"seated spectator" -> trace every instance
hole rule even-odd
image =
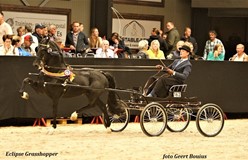
[[[97,49],[96,52],[95,56],[93,57],[98,58],[118,58],[117,54],[111,49],[110,49],[109,45],[109,41],[107,40],[103,40],[102,45],[102,47]]]
[[[31,47],[31,44],[34,43],[33,39],[31,35],[28,35],[24,37],[24,43],[22,44],[22,48],[26,51],[32,55],[30,56],[36,56],[36,54],[35,49],[34,51]]]
[[[54,25],[50,25],[48,29],[48,37],[49,37],[51,41],[55,41],[56,43],[57,36],[56,35],[57,31],[57,27]]]
[[[13,51],[13,55],[20,56],[31,56],[31,54],[23,49],[22,47],[21,49],[21,37],[17,36],[13,36],[12,43],[13,47],[14,47]]]
[[[211,51],[208,53],[207,60],[214,61],[223,61],[224,59],[224,55],[222,51],[222,45],[220,44],[218,44],[214,46],[214,50],[212,53]]]
[[[99,32],[97,28],[92,28],[91,30],[91,34],[89,38],[88,37],[89,45],[90,49],[95,50],[101,47],[102,45],[102,39],[103,38],[99,37]]]
[[[34,33],[32,35],[37,37],[38,41],[39,44],[44,36],[44,28],[46,28],[44,25],[40,24],[36,24]]]
[[[29,26],[25,26],[25,32],[27,33],[22,36],[21,37],[21,44],[25,43],[24,42],[24,37],[28,35],[31,35],[34,43],[31,44],[32,51],[33,49],[35,51],[38,46],[39,43],[37,37],[32,35],[32,28]]]
[[[229,59],[231,61],[240,61],[240,62],[244,61],[248,61],[248,56],[244,51],[245,48],[243,44],[238,44],[236,47],[236,51],[238,52]]]
[[[172,64],[171,64],[167,67],[165,66],[157,65],[156,67],[161,69],[162,71],[164,67],[165,67],[165,73],[161,76],[159,77],[157,81],[154,79],[156,82],[154,86],[151,90],[151,92],[149,88],[150,93],[148,92],[145,94],[149,97],[158,97],[163,98],[168,96],[169,88],[174,85],[176,85],[183,84],[188,77],[191,71],[191,68],[192,66],[189,60],[189,57],[191,49],[188,46],[184,45],[180,48],[180,57],[182,58],[174,60]],[[146,88],[150,86],[150,84],[145,84],[147,85],[143,88]],[[149,83],[153,83],[152,81]]]
[[[148,41],[146,40],[141,40],[138,44],[139,52],[137,54],[137,58],[140,59],[148,59],[147,51],[148,49]]]
[[[168,47],[165,40],[162,38],[164,37],[159,35],[161,34],[160,31],[162,32],[162,30],[158,30],[157,28],[153,28],[151,32],[151,35],[148,40],[148,45],[151,46],[151,42],[154,40],[158,40],[160,44],[160,50],[161,50],[165,53],[168,49]]]
[[[112,48],[113,48],[115,53],[117,53],[119,58],[127,58],[131,57],[131,52],[129,48],[129,47],[126,46],[124,42],[124,40],[122,40],[117,32],[113,32],[115,33],[112,33],[111,38],[109,40],[109,44],[111,47]]]
[[[167,59],[180,59],[180,48],[184,45],[184,41],[180,40],[181,41],[178,41],[176,46],[177,48],[177,50],[173,51],[168,55],[167,54]]]
[[[148,51],[147,52],[149,59],[165,59],[163,51],[161,51],[159,47],[160,47],[160,44],[158,40],[153,40],[151,43],[151,45]]]
[[[0,55],[11,56],[13,56],[13,52],[12,39],[12,35],[5,34],[7,35],[3,35],[2,40],[3,40],[3,44],[0,48]]]
[[[56,44],[61,48],[59,49],[64,49],[64,45],[62,41],[61,37],[57,37],[55,40]]]

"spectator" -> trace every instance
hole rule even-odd
[[[34,43],[33,39],[31,35],[26,35],[24,38],[24,43],[22,44],[22,48],[27,52],[31,54],[31,56],[36,56],[36,54],[35,49],[34,51],[31,47],[31,44]]]
[[[4,15],[2,11],[0,11],[0,46],[4,45],[3,44],[3,36],[6,35],[13,35],[13,32],[11,26],[7,23],[6,23],[4,19]]]
[[[163,50],[161,51],[166,52],[168,49],[167,45],[165,41],[161,35],[160,37],[160,30],[159,30],[155,28],[153,28],[151,34],[151,35],[148,40],[148,45],[150,46],[152,41],[154,40],[158,40],[160,44],[160,50]]]
[[[35,29],[35,31],[32,35],[37,37],[38,41],[39,44],[44,36],[44,28],[46,28],[44,25],[40,24],[36,24]]]
[[[177,50],[173,51],[168,55],[167,54],[167,59],[180,59],[180,48],[184,45],[184,41],[181,40],[177,42]]]
[[[14,46],[13,51],[13,55],[20,56],[31,56],[31,54],[26,51],[22,48],[21,47],[21,37],[19,36],[13,36],[12,42],[13,48]]]
[[[49,37],[51,41],[56,41],[57,37],[56,35],[57,31],[57,27],[54,25],[50,25],[48,29],[48,37]]]
[[[121,58],[127,58],[131,57],[131,52],[128,46],[127,48],[124,42],[124,39],[123,41],[117,32],[113,32],[115,33],[112,33],[110,40],[109,38],[109,43],[111,47],[112,48],[113,48],[115,53],[117,53],[118,57]]]
[[[32,28],[29,26],[25,26],[25,30],[26,34],[24,34],[21,38],[21,44],[25,43],[24,42],[24,37],[28,35],[32,36],[33,42],[30,47],[31,47],[33,51],[34,51],[38,50],[35,48],[37,48],[39,43],[37,37],[33,35],[32,34]]]
[[[190,74],[192,65],[191,64],[189,60],[190,50],[190,49],[188,46],[184,45],[180,48],[180,55],[181,59],[178,59],[174,60],[172,64],[165,68],[166,74],[160,76],[151,92],[148,95],[148,97],[159,97],[163,98],[169,95],[168,94],[169,89],[172,85],[176,85],[183,84],[189,75]],[[155,67],[163,69],[164,66],[158,65]]]
[[[0,48],[0,55],[11,56],[13,55],[13,51],[12,40],[12,35],[3,35],[2,39],[4,43],[3,44]]]
[[[151,45],[148,51],[147,52],[149,59],[165,59],[163,51],[161,51],[159,47],[160,47],[160,44],[158,40],[153,40],[151,43]]]
[[[72,27],[72,31],[68,33],[67,34],[66,39],[65,46],[71,49],[72,52],[77,53],[81,53],[85,52],[88,47],[89,41],[88,43],[88,39],[84,33],[80,31],[79,26],[79,22],[75,22],[77,21],[73,22]]]
[[[21,36],[25,34],[25,27],[23,26],[21,26],[17,28],[17,36],[21,37]]]
[[[97,49],[96,52],[95,56],[93,57],[98,58],[118,58],[117,54],[112,50],[109,48],[109,41],[107,40],[103,40],[102,45],[102,47]]]
[[[208,53],[207,60],[216,61],[223,61],[224,59],[224,54],[222,52],[222,45],[220,44],[218,44],[214,46],[214,49],[212,53],[211,51]]]
[[[148,49],[148,41],[146,40],[141,40],[138,44],[139,52],[137,54],[137,58],[140,59],[148,59],[147,51]]]
[[[216,31],[212,30],[210,30],[209,33],[209,40],[206,41],[205,47],[203,55],[203,59],[206,60],[208,56],[208,55],[210,52],[214,53],[214,47],[218,44],[222,45],[222,49],[221,53],[224,57],[225,55],[225,49],[223,43],[221,42],[222,41],[216,38],[217,36],[217,35]]]
[[[79,28],[80,32],[83,32],[84,28],[84,27],[83,23],[79,23]]]
[[[194,51],[193,49],[194,54],[197,54],[198,48],[198,46],[195,38],[191,36],[191,28],[187,27],[186,27],[184,31],[184,36],[180,39],[183,40],[185,42],[191,42],[193,45]]]
[[[238,44],[236,47],[236,49],[237,53],[230,58],[230,61],[240,61],[240,62],[244,61],[248,61],[248,56],[244,51],[245,48],[243,44]]]
[[[89,45],[90,49],[96,49],[102,46],[102,39],[103,38],[99,37],[99,32],[97,28],[92,28],[91,30],[91,34],[89,38],[88,37]]]
[[[180,40],[180,36],[178,31],[174,25],[174,23],[172,22],[167,22],[166,27],[168,31],[166,33],[167,36],[166,41],[168,48],[168,49],[165,54],[165,56],[166,56],[171,53],[171,52],[176,50],[176,45],[179,40]]]

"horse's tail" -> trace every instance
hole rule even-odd
[[[117,103],[117,99],[115,91],[109,91],[107,103],[108,105],[109,111],[114,114],[119,114],[120,112],[120,108]],[[111,88],[115,89],[116,85],[114,77],[109,73],[105,72],[104,73],[104,74],[107,79],[109,83],[109,88]]]

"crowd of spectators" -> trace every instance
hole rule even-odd
[[[170,21],[166,23],[166,31],[156,28],[151,28],[151,35],[145,40],[140,40],[138,44],[138,50],[132,50],[126,46],[123,38],[116,31],[108,38],[99,36],[99,31],[97,27],[92,28],[89,37],[84,33],[84,25],[81,23],[76,21],[72,23],[70,31],[66,35],[66,39],[64,43],[61,38],[56,35],[57,29],[55,25],[45,26],[42,24],[37,23],[34,28],[27,26],[20,26],[16,29],[17,34],[13,36],[13,31],[9,24],[5,22],[3,12],[0,11],[0,55],[13,56],[35,56],[38,49],[39,44],[43,38],[48,38],[51,40],[56,42],[63,51],[69,53],[67,56],[74,54],[86,55],[90,53],[96,58],[130,58],[134,57],[140,59],[180,59],[180,52],[179,48],[186,44],[191,50],[191,54],[190,59],[198,60],[198,59],[214,61],[223,61],[225,58],[225,48],[221,40],[217,38],[217,34],[215,30],[209,30],[209,39],[206,41],[203,56],[199,56],[198,44],[195,38],[191,36],[191,27],[185,27],[184,33],[181,37],[173,22]],[[244,44],[237,44],[236,49],[237,52],[228,60],[233,61],[248,61],[248,57],[244,50]]]

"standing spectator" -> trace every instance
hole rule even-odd
[[[183,40],[185,42],[191,42],[193,45],[194,51],[193,49],[194,54],[197,54],[198,48],[198,46],[195,38],[191,36],[191,28],[187,27],[186,27],[184,31],[184,36],[180,39]]]
[[[34,33],[32,35],[37,37],[38,41],[38,43],[40,43],[44,35],[44,30],[45,26],[41,24],[36,24]]]
[[[98,58],[118,58],[117,54],[115,53],[114,52],[114,51],[109,48],[109,41],[107,40],[103,40],[102,45],[102,47],[97,49],[96,52],[95,56],[93,57]]]
[[[83,32],[84,28],[84,27],[83,23],[79,23],[79,28],[80,32]]]
[[[80,31],[79,26],[79,22],[75,22],[77,21],[73,22],[72,27],[72,31],[68,33],[67,34],[66,39],[65,46],[71,49],[72,52],[79,53],[85,52],[85,51],[88,47],[88,43],[89,45],[88,39],[84,33]]]
[[[217,34],[215,30],[210,30],[209,33],[209,40],[206,41],[205,47],[203,55],[203,59],[206,60],[208,56],[208,55],[211,51],[213,54],[214,50],[214,47],[218,44],[220,44],[222,46],[222,50],[221,52],[224,57],[225,55],[225,49],[223,43],[221,42],[222,41],[216,38],[217,36]]]
[[[21,37],[17,36],[13,36],[12,43],[13,48],[14,46],[13,51],[13,55],[20,56],[31,56],[31,54],[26,51],[22,48],[21,47]]]
[[[37,37],[33,35],[32,34],[32,28],[29,26],[25,26],[25,32],[27,33],[22,36],[21,37],[21,44],[25,43],[24,42],[24,37],[28,35],[32,36],[33,42],[30,47],[31,47],[33,51],[37,50],[36,47],[38,47],[39,42],[38,41]]]
[[[24,37],[24,43],[22,44],[22,48],[33,56],[37,56],[36,55],[35,49],[34,51],[31,47],[31,44],[34,43],[33,39],[31,35],[28,35]]]
[[[97,28],[92,28],[91,30],[91,34],[89,38],[88,37],[89,45],[90,49],[96,49],[102,46],[102,39],[103,38],[99,37],[99,32]]]
[[[244,51],[245,48],[243,44],[238,44],[236,47],[236,49],[237,53],[230,58],[230,61],[240,61],[240,62],[244,61],[248,61],[248,56]]]
[[[172,22],[167,22],[166,27],[168,31],[166,33],[167,36],[166,41],[168,48],[168,49],[165,54],[165,56],[166,56],[172,52],[173,51],[177,50],[176,47],[177,42],[180,40],[180,36],[178,31],[174,25],[174,23]]]
[[[147,52],[149,59],[165,59],[163,51],[161,51],[159,47],[160,47],[160,44],[158,40],[153,40],[151,43],[151,45],[148,51]]]
[[[57,31],[57,27],[54,25],[50,25],[48,29],[48,37],[49,37],[51,41],[55,41],[56,43],[57,36],[56,35]]]
[[[3,38],[2,40],[3,35],[13,35],[13,32],[11,26],[7,23],[6,23],[4,19],[4,15],[2,11],[0,11],[0,46],[4,45],[3,44]]]
[[[148,59],[147,51],[149,46],[148,45],[148,41],[146,40],[141,40],[138,44],[139,52],[137,54],[137,58],[140,59]]]
[[[207,58],[207,60],[216,61],[223,61],[224,59],[224,54],[222,52],[222,45],[220,44],[218,44],[214,46],[214,51],[213,52],[209,52]]]
[[[3,44],[0,48],[0,55],[11,56],[13,55],[13,51],[12,40],[12,35],[3,35],[2,39],[4,43]]]

